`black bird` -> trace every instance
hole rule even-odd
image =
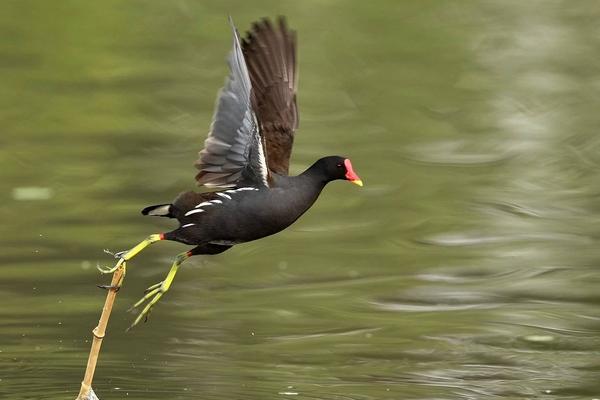
[[[178,219],[180,226],[173,231],[151,235],[131,249],[117,254],[119,261],[116,266],[103,272],[112,272],[136,255],[148,245],[161,240],[169,240],[195,246],[192,250],[178,254],[165,280],[148,288],[145,295],[132,308],[148,302],[133,323],[132,327],[148,316],[150,310],[170,287],[179,265],[193,255],[222,253],[235,245],[274,234],[288,227],[310,208],[328,182],[342,178],[362,187],[362,182],[353,169],[349,159],[338,156],[323,157],[298,176],[287,176],[295,130],[298,126],[296,40],[295,32],[288,29],[284,18],[280,17],[275,25],[267,18],[255,23],[243,41],[230,20],[233,31],[233,47],[228,60],[230,72],[224,88],[220,91],[209,135],[195,165],[200,172],[196,175],[197,184],[220,191],[197,193],[192,191],[181,193],[172,203],[151,206],[144,209],[141,214]]]

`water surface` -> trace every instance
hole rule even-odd
[[[169,221],[141,217],[138,210],[194,188],[192,164],[208,130],[216,93],[226,76],[225,58],[231,44],[226,17],[230,13],[242,32],[259,16],[285,14],[299,34],[301,126],[296,139],[292,170],[298,173],[324,154],[347,154],[366,184],[362,189],[339,181],[328,186],[317,204],[296,224],[277,236],[235,247],[222,255],[189,259],[148,323],[125,333],[134,316],[125,312],[146,287],[163,279],[174,256],[186,248],[176,243],[159,243],[132,261],[112,317],[93,386],[102,399],[411,399],[552,398],[591,399],[600,397],[599,225],[600,113],[599,9],[596,2],[345,2],[328,1],[182,2],[61,2],[5,1],[0,7],[0,181],[2,197],[0,236],[0,395],[8,400],[74,398],[83,375],[91,338],[105,294],[94,286],[109,281],[94,267],[114,263],[102,249],[125,250],[151,233],[171,229]]]

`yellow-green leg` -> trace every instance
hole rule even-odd
[[[111,268],[107,268],[97,267],[103,273],[112,273],[122,265],[124,266],[125,262],[131,259],[148,246],[156,242],[164,239],[163,234],[152,234],[131,249],[127,251],[115,254],[118,258],[119,256],[119,260],[115,266]]]
[[[143,319],[147,320],[148,317],[152,308],[169,289],[173,281],[179,267],[187,258],[191,257],[192,253],[193,252],[189,251],[178,255],[177,256],[169,272],[164,280],[147,288],[143,297],[130,308],[130,311],[140,306],[145,302],[149,301],[144,308],[131,325],[128,330],[134,327]]]

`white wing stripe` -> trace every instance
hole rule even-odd
[[[267,178],[268,174],[268,168],[266,162],[265,156],[264,155],[262,139],[259,134],[257,134],[258,142],[258,158],[261,177],[262,181],[265,186],[268,186]],[[256,123],[256,118],[254,117],[255,125]]]

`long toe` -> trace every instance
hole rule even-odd
[[[129,330],[136,326],[140,321],[144,320],[146,323],[148,319],[154,305],[158,302],[165,292],[159,291],[154,295],[154,296],[146,305],[144,308],[136,318],[129,328],[126,330]]]
[[[160,288],[155,288],[155,289],[145,292],[146,294],[139,300],[128,309],[128,312],[133,312],[140,306],[150,299],[158,293],[160,292]]]
[[[116,265],[115,266],[110,268],[108,267],[102,267],[98,265],[97,268],[101,273],[105,274],[114,273],[119,267],[123,266],[124,270],[126,268],[126,264],[124,259],[120,258]]]
[[[128,331],[138,324],[142,319],[146,322],[153,307],[160,299],[169,288],[165,288],[164,281],[158,283],[151,286],[144,291],[145,295],[132,306],[128,311],[133,312],[145,303],[147,303],[141,312],[140,312],[131,325],[127,330]]]
[[[162,281],[158,283],[151,286],[146,289],[145,289],[144,293],[147,294],[158,289],[162,286],[163,286],[164,282],[165,281]]]

